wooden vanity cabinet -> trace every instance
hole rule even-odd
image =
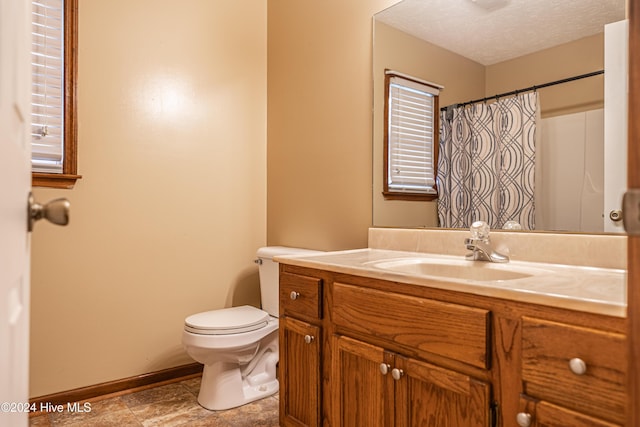
[[[332,272],[281,263],[280,270],[280,424],[284,426],[338,426],[529,427],[619,427],[624,425],[627,402],[626,319],[440,289]]]
[[[322,329],[321,325],[322,313],[322,280],[318,278],[280,272],[280,312],[279,329],[280,351],[279,367],[280,377],[280,426],[319,426],[321,422],[321,359]]]

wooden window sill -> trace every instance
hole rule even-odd
[[[72,189],[78,179],[82,178],[82,175],[68,174],[59,174],[37,173],[32,173],[32,187],[43,187],[63,189]]]
[[[439,196],[436,194],[410,193],[406,193],[392,192],[385,191],[381,194],[383,194],[385,200],[395,200],[418,201],[429,201],[436,200]]]

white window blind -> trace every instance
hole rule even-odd
[[[440,94],[437,88],[423,84],[397,76],[390,76],[389,86],[388,113],[388,162],[387,181],[389,192],[436,194],[434,167],[434,148],[436,139],[435,118],[437,113],[435,99]]]
[[[63,172],[64,132],[64,30],[63,0],[33,0],[32,5],[32,123],[31,129],[32,139],[32,168],[33,172],[59,173]]]

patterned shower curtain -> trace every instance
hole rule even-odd
[[[538,100],[537,91],[505,99],[501,99],[491,104],[480,103],[455,108],[452,115],[441,111],[437,180],[439,196],[438,203],[439,226],[449,228],[468,228],[475,220],[484,220],[492,228],[502,228],[507,221],[517,221],[525,230],[535,229],[534,192],[535,141]]]

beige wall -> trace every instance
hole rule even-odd
[[[372,15],[398,0],[329,0],[314,2],[294,0],[269,0],[268,5],[268,151],[267,163],[268,185],[268,243],[327,250],[367,247],[367,229],[371,225],[372,129]]]
[[[604,33],[592,36],[489,66],[486,72],[486,97],[493,95],[604,69]],[[545,88],[539,90],[542,117],[546,117],[600,108],[604,107],[604,77],[601,75]]]
[[[72,203],[71,224],[65,228],[38,223],[32,241],[31,396],[39,396],[149,372],[191,362],[182,349],[180,341],[185,316],[200,311],[245,303],[259,304],[257,269],[253,261],[256,249],[266,242],[266,0],[191,0],[187,3],[167,0],[81,0],[79,23],[79,171],[83,176],[74,190],[34,190],[39,201],[66,196]]]

